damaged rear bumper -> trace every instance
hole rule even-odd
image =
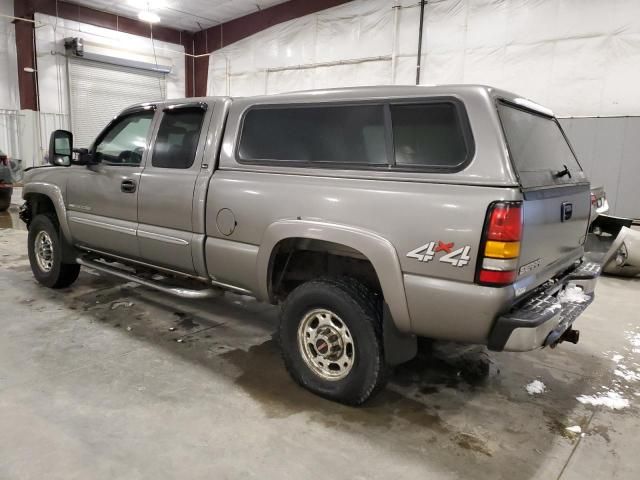
[[[489,336],[488,346],[491,350],[502,351],[527,351],[559,343],[562,337],[571,327],[576,318],[583,312],[594,299],[594,291],[601,268],[599,264],[592,262],[585,262],[566,275],[550,283],[547,287],[540,290],[505,314],[501,315],[496,321]],[[571,284],[581,288],[582,292],[576,299],[564,294],[565,289]]]

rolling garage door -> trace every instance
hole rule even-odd
[[[82,59],[69,58],[69,77],[71,112],[71,121],[75,147],[89,147],[97,135],[113,117],[125,108],[137,103],[161,100],[166,99],[166,83],[164,74],[141,69],[109,64]]]

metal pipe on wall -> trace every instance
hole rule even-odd
[[[420,0],[420,20],[419,24],[418,47],[417,59],[416,72],[416,85],[420,85],[421,67],[422,43],[423,33],[424,16],[425,4],[428,2],[425,0]]]
[[[392,47],[391,62],[391,84],[395,84],[396,67],[397,51],[397,42],[399,14],[399,11],[401,7],[399,0],[395,0],[395,4],[392,8],[394,13],[393,20]]]

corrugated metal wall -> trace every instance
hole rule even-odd
[[[640,117],[587,117],[559,119],[578,156],[579,161],[590,179],[593,186],[604,186],[610,206],[609,214],[640,219]]]

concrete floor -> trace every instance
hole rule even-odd
[[[369,479],[454,479],[637,479],[640,468],[639,366],[640,340],[640,280],[601,278],[595,302],[577,322],[582,334],[581,344],[523,354],[491,353],[489,375],[479,373],[486,364],[486,353],[443,347],[397,370],[386,390],[363,408],[349,408],[317,398],[293,384],[285,372],[272,339],[278,311],[247,298],[231,295],[216,300],[182,301],[84,270],[70,289],[55,291],[40,287],[31,276],[26,253],[26,233],[14,218],[0,213],[0,326],[0,479],[186,478]],[[631,405],[619,410],[582,404],[576,398],[610,389],[618,391]],[[530,396],[524,387],[537,378],[546,385],[546,392]],[[584,436],[564,429],[580,425]]]

